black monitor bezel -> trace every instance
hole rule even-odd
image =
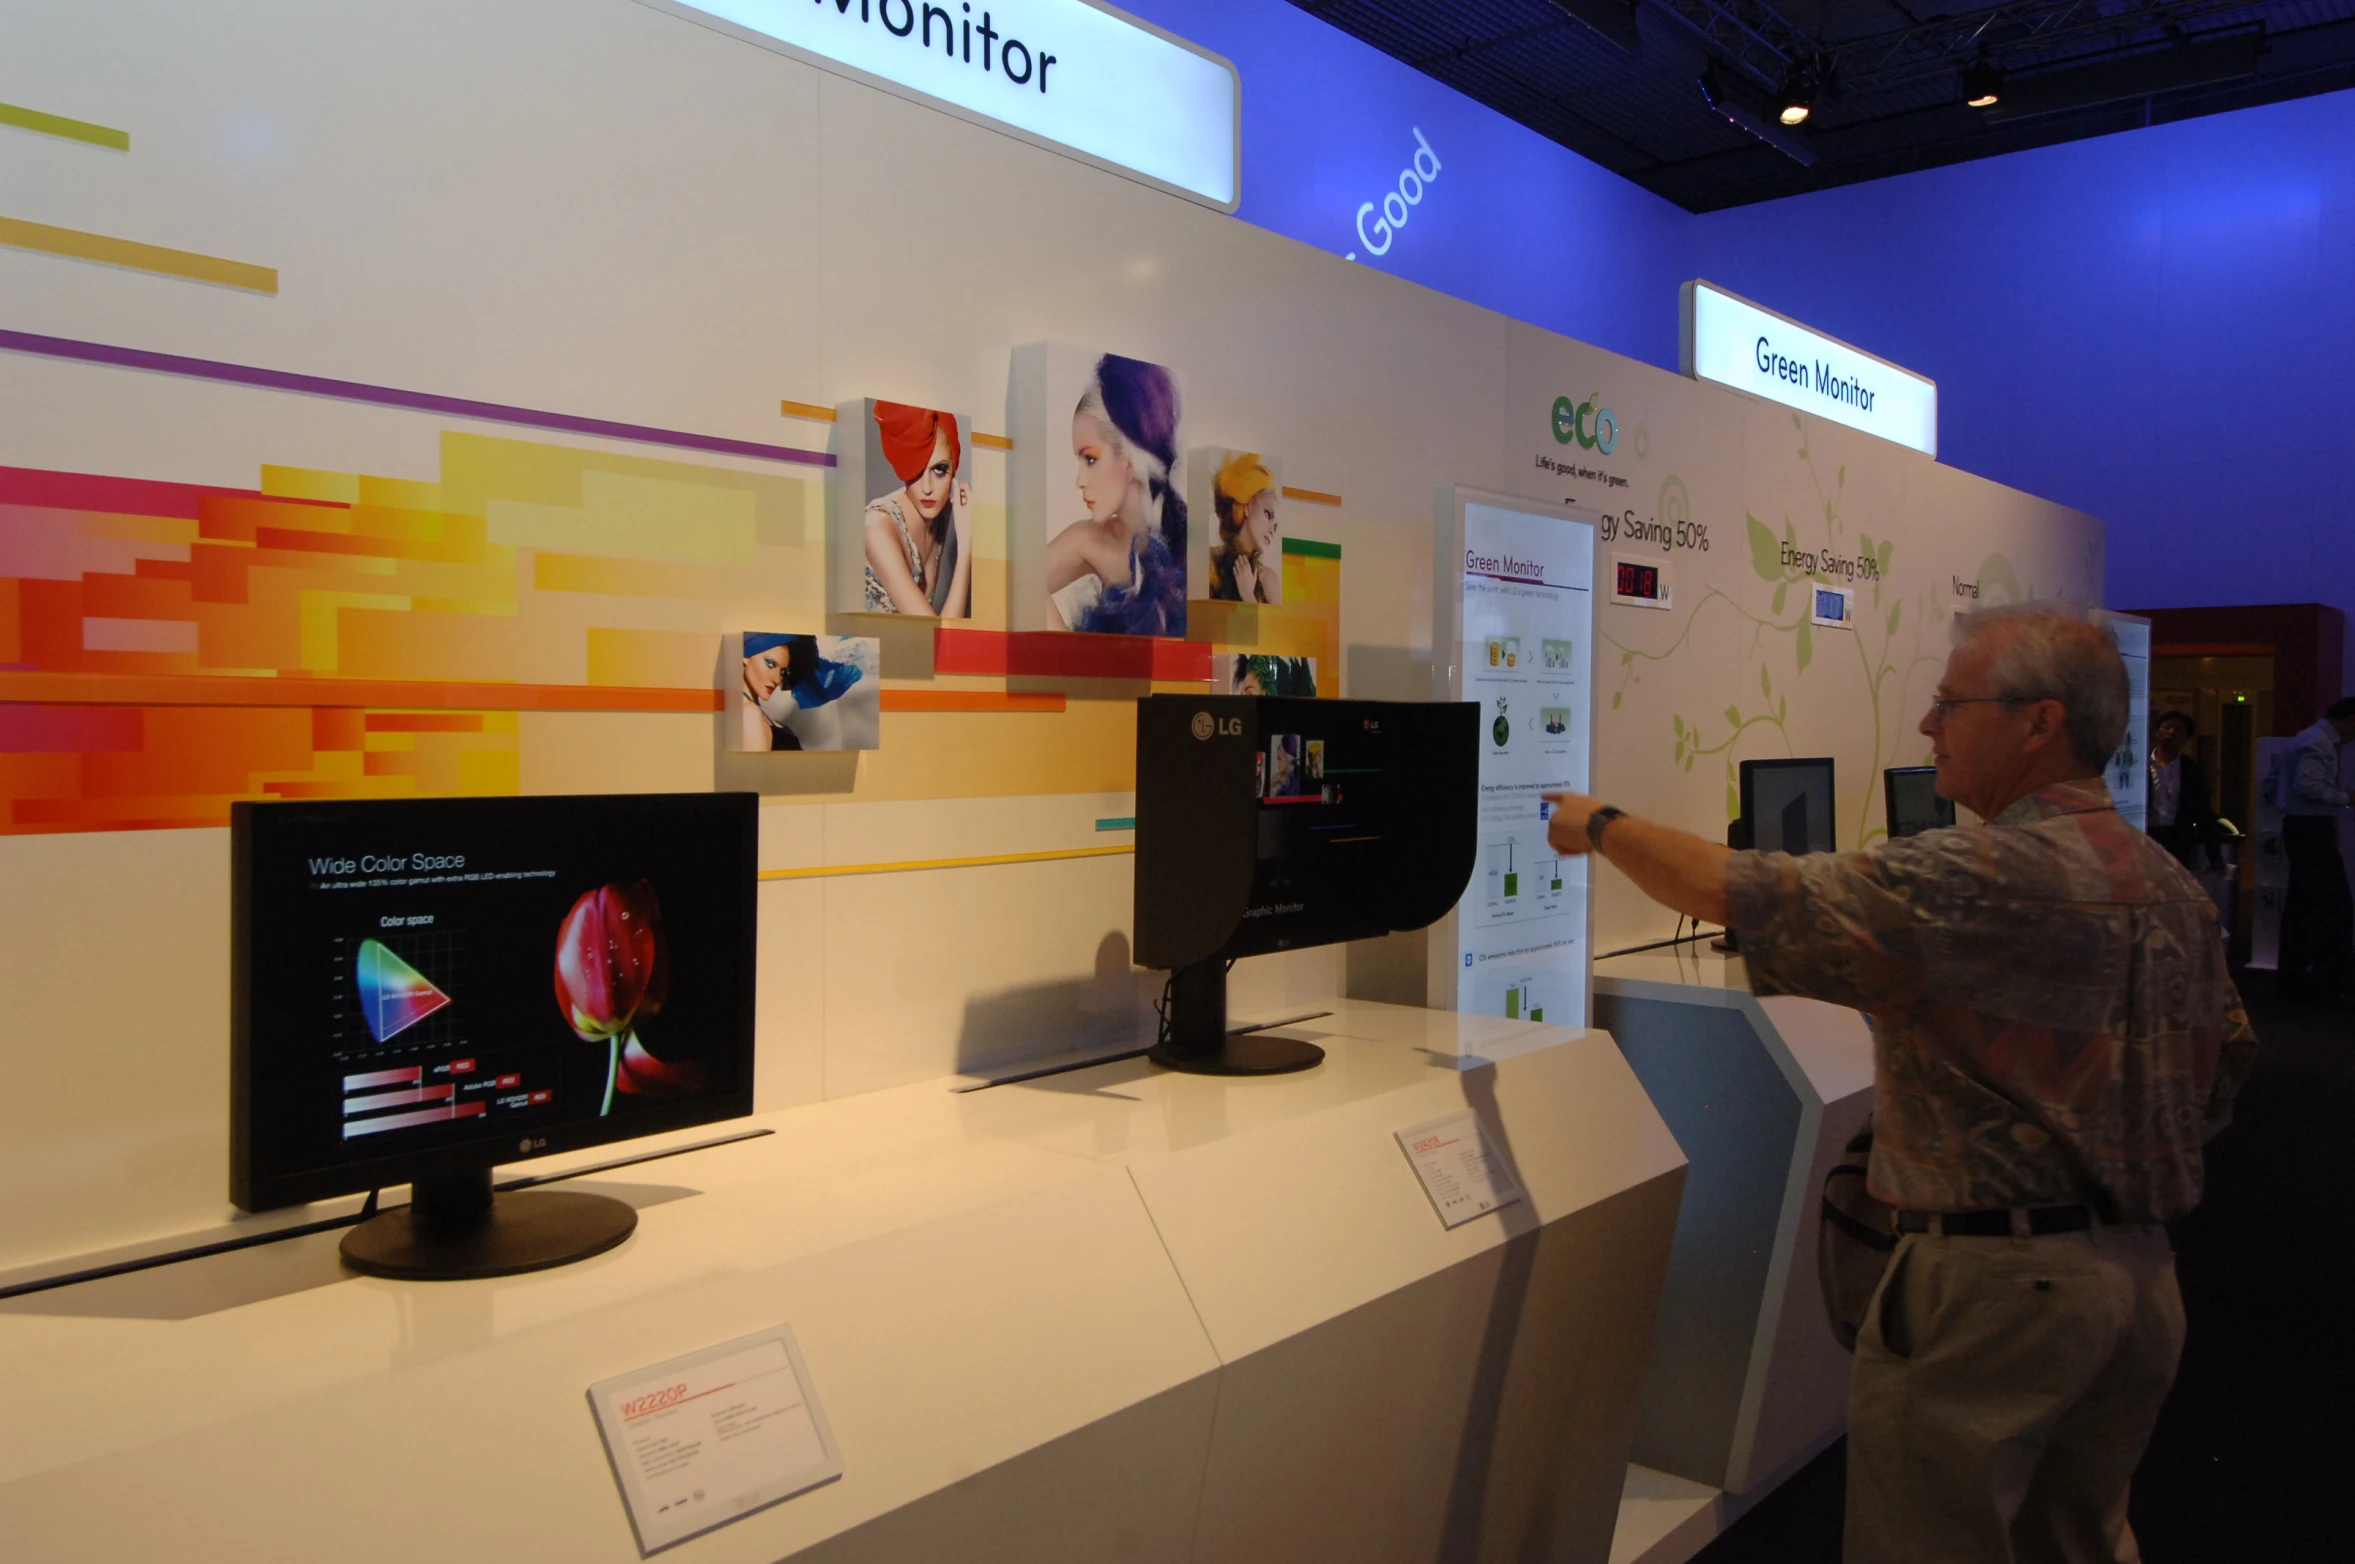
[[[1738,765],[1738,799],[1742,821],[1749,827],[1749,839],[1754,843],[1756,839],[1755,776],[1765,772],[1821,768],[1826,775],[1829,815],[1832,825],[1832,845],[1827,851],[1837,852],[1838,822],[1837,769],[1833,756],[1743,760]]]
[[[1902,776],[1936,775],[1936,766],[1884,768],[1884,827],[1891,840],[1902,840],[1896,830],[1898,815],[1897,779]],[[1957,823],[1953,801],[1941,799],[1950,818],[1923,829],[1944,829]],[[1924,832],[1913,832],[1906,835],[1918,835]]]
[[[415,812],[411,818],[525,812],[577,816],[610,822],[635,811],[684,810],[710,813],[712,830],[734,828],[744,866],[740,908],[750,957],[757,958],[759,795],[748,792],[716,793],[573,795],[502,798],[233,803],[231,807],[230,1198],[243,1211],[262,1211],[394,1186],[744,1117],[753,1111],[754,1086],[756,958],[741,963],[734,1088],[675,1104],[646,1105],[623,1120],[601,1119],[549,1126],[521,1139],[506,1134],[318,1168],[277,1167],[256,1137],[251,983],[253,870],[256,826],[280,810],[286,819],[327,810],[361,810],[391,820],[390,811]]]

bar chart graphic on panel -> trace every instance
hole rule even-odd
[[[1485,502],[1451,492],[1441,519],[1456,558],[1442,560],[1455,615],[1449,697],[1477,703],[1481,710],[1479,840],[1476,873],[1451,921],[1450,965],[1455,1008],[1494,1016],[1584,1024],[1587,957],[1587,860],[1560,857],[1547,842],[1548,793],[1589,791],[1594,526],[1568,514]]]
[[[1519,833],[1485,840],[1481,843],[1479,888],[1482,921],[1495,922],[1513,919],[1550,917],[1560,913],[1571,878],[1564,863],[1539,833]]]

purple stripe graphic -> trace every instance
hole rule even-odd
[[[0,329],[0,350],[4,350],[481,420],[823,467],[835,466],[835,457],[824,452],[540,410],[182,356]]]

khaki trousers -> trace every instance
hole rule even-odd
[[[2150,1224],[2028,1238],[1907,1235],[1894,1253],[1858,1341],[1852,1388],[1845,1539],[1846,1564],[2137,1564],[2141,1556],[2127,1521],[2128,1489],[2174,1376],[2185,1335],[2182,1306],[2166,1231]]]

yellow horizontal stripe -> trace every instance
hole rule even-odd
[[[0,124],[122,151],[129,151],[129,132],[6,103],[0,103]]]
[[[974,436],[975,444],[980,447],[1002,450],[1012,450],[1015,444],[1010,437],[976,431]]]
[[[978,856],[761,871],[760,880],[787,880],[855,875],[904,872],[1089,858],[1134,853],[1133,845],[1119,845]]]
[[[1337,506],[1343,503],[1342,496],[1308,489],[1285,486],[1280,490],[1284,497],[1307,502]]]
[[[274,269],[186,251],[0,216],[0,245],[274,295],[278,292],[278,272]]]

